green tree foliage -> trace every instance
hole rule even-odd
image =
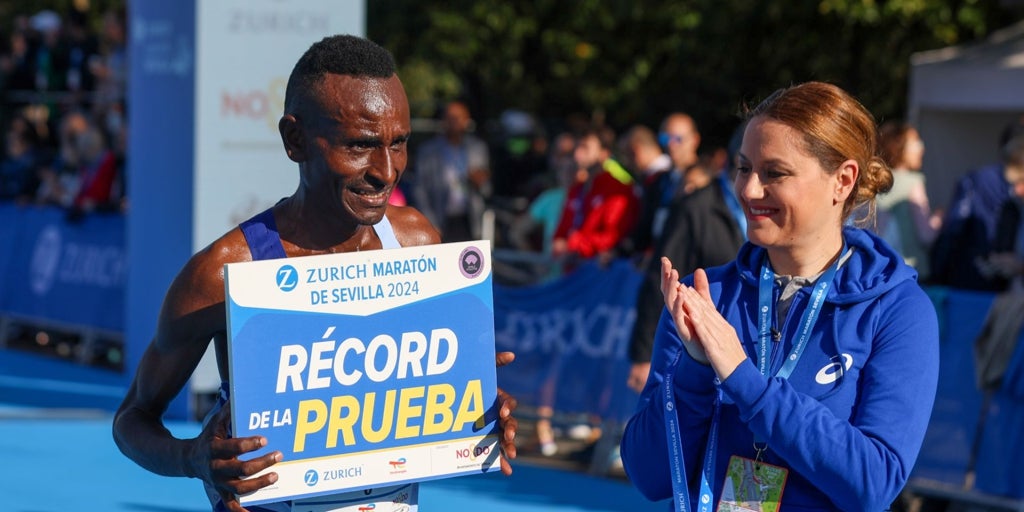
[[[806,80],[825,80],[842,86],[862,100],[880,120],[904,115],[910,53],[972,41],[1021,18],[1021,13],[1008,10],[995,0],[792,0],[784,2],[741,0],[542,0],[520,1],[492,0],[376,0],[368,2],[368,36],[389,48],[395,55],[419,114],[432,112],[434,102],[459,96],[467,98],[479,118],[492,118],[506,108],[519,108],[558,121],[574,111],[603,120],[620,129],[638,121],[654,127],[668,111],[683,110],[696,116],[708,141],[722,145],[738,121],[737,113],[777,88]]]
[[[17,22],[19,17],[23,16],[27,17],[44,10],[48,9],[66,16],[73,11],[81,12],[85,20],[94,31],[98,32],[101,28],[103,13],[124,8],[128,0],[0,0],[0,34],[7,35],[14,29],[13,24]]]

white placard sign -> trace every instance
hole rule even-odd
[[[264,435],[269,441],[265,450],[282,450],[284,459],[269,469],[280,475],[276,484],[239,498],[243,504],[257,504],[439,478],[498,470],[494,319],[489,241],[447,244],[228,264],[225,268],[228,314],[230,391],[234,436]]]

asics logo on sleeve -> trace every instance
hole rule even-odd
[[[839,356],[833,357],[831,362],[827,364],[816,373],[815,380],[818,384],[825,385],[831,384],[837,381],[845,371],[850,369],[853,364],[853,359],[850,354],[844,353]],[[838,357],[842,357],[842,363],[838,362]]]

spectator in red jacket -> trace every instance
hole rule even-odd
[[[61,144],[58,166],[65,172],[70,172],[75,177],[76,185],[69,208],[69,217],[75,219],[86,213],[98,210],[102,211],[117,210],[120,198],[118,183],[120,176],[119,164],[115,152],[108,147],[101,130],[90,116],[80,111],[74,110],[67,113],[61,122]]]
[[[590,258],[613,247],[630,232],[636,218],[638,199],[634,193],[633,180],[629,173],[610,156],[615,135],[596,130],[589,130],[579,137],[574,152],[574,157],[581,179],[569,189],[559,224],[556,230],[551,252],[555,257]]]
[[[73,204],[75,208],[88,212],[97,209],[105,209],[115,202],[115,183],[118,173],[116,157],[113,151],[106,147],[102,134],[94,125],[90,129],[78,135],[77,144],[82,160],[79,170],[80,184],[81,186]]]

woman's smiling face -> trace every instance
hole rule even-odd
[[[741,202],[748,221],[747,235],[751,242],[767,249],[812,249],[816,244],[832,242],[841,230],[843,202],[849,193],[843,194],[842,180],[838,179],[840,173],[826,172],[817,158],[810,154],[800,133],[786,124],[766,117],[754,117],[747,126],[738,156],[738,171],[735,181],[735,191]]]

